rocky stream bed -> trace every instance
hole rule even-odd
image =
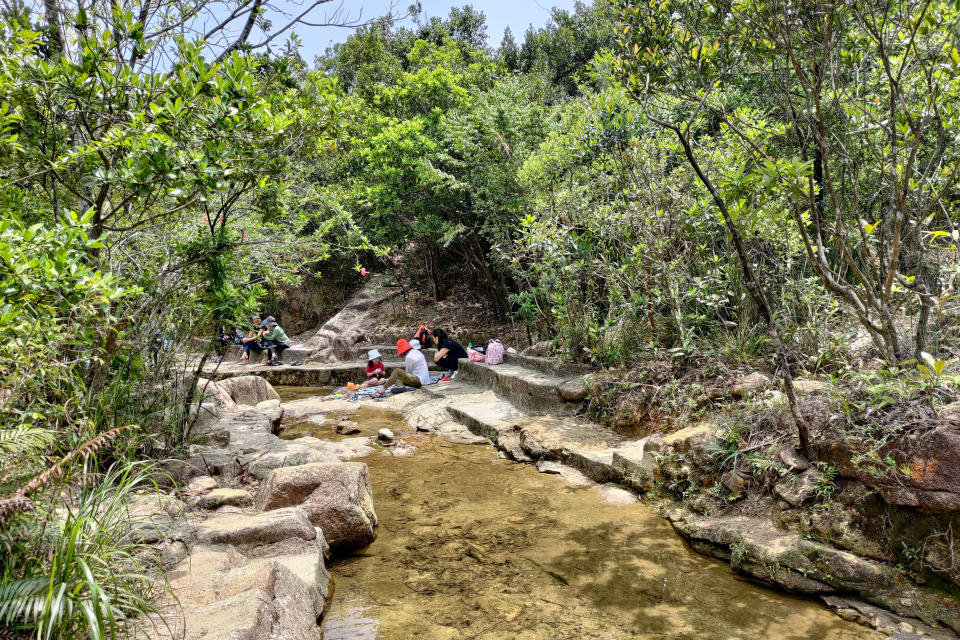
[[[183,489],[180,495],[146,496],[132,508],[140,538],[156,543],[159,560],[169,566],[171,593],[161,596],[163,617],[141,622],[142,638],[198,640],[417,638],[791,638],[883,638],[893,632],[950,638],[950,634],[844,595],[892,578],[865,560],[750,522],[712,521],[671,503],[640,501],[653,443],[628,441],[590,425],[548,416],[525,416],[488,390],[461,383],[352,404],[321,389],[272,387],[265,379],[250,375],[202,382],[204,401],[198,408],[191,455],[167,468]],[[821,595],[841,616],[824,607],[822,601],[764,588],[730,570],[730,565],[752,578],[787,587],[802,580],[799,591]],[[687,447],[704,429],[694,427],[655,447]],[[903,591],[904,600],[917,601],[916,592]],[[868,622],[883,634],[853,621]]]

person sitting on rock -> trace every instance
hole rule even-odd
[[[239,362],[244,365],[250,363],[250,351],[257,353],[264,351],[266,347],[262,345],[263,336],[266,332],[266,328],[262,324],[261,318],[257,315],[253,315],[250,319],[253,327],[248,333],[246,337],[242,338],[243,352]]]
[[[264,343],[267,348],[269,360],[266,364],[270,366],[278,366],[283,364],[282,357],[283,352],[292,346],[291,342],[287,335],[272,316],[270,316],[262,322],[266,329],[266,333],[263,333]]]
[[[216,349],[218,356],[218,362],[222,361],[228,347],[234,343],[234,329],[230,326],[221,326],[216,343]]]
[[[462,345],[449,337],[443,329],[433,329],[432,334],[436,341],[437,345],[437,350],[434,355],[434,359],[436,363],[446,370],[446,374],[439,380],[442,382],[450,381],[457,375],[459,368],[458,360],[462,358],[468,358],[468,354]]]
[[[383,385],[387,379],[385,366],[382,360],[382,356],[378,349],[372,349],[368,351],[368,360],[365,371],[367,378],[365,382],[360,385],[360,387],[370,387]]]
[[[412,339],[418,341],[421,346],[418,348],[432,348],[433,344],[433,338],[431,335],[430,329],[424,324],[420,323]],[[413,344],[412,340],[410,344]]]
[[[401,338],[397,343],[397,354],[405,357],[405,364],[404,369],[395,368],[388,379],[384,383],[383,391],[379,392],[378,397],[385,395],[385,391],[395,384],[399,383],[413,387],[418,388],[431,383],[429,368],[425,358],[421,352],[413,348],[407,340]]]

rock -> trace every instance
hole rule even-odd
[[[383,444],[390,444],[395,442],[395,437],[392,431],[386,428],[383,428],[378,431],[378,441]]]
[[[305,348],[312,349],[313,353],[306,361],[311,362],[328,362],[347,359],[357,345],[370,342],[367,332],[378,312],[400,293],[400,289],[389,287],[386,278],[375,276],[368,279],[365,287],[347,301],[346,305],[305,341]]]
[[[229,431],[221,425],[221,406],[215,402],[203,402],[198,404],[191,404],[189,411],[190,429],[188,443],[193,444],[225,446],[229,444],[230,436]]]
[[[280,400],[279,396],[267,380],[260,376],[252,375],[246,375],[221,380],[217,384],[222,390],[226,392],[235,403],[255,406],[266,400]]]
[[[776,484],[774,488],[775,495],[782,499],[793,507],[796,507],[815,495],[817,486],[821,480],[821,474],[815,469],[809,468],[798,476],[788,476]]]
[[[754,372],[737,381],[728,391],[727,395],[738,398],[749,395],[761,389],[769,384],[771,380],[769,376],[760,372]]]
[[[721,477],[721,483],[732,493],[740,495],[744,495],[750,482],[749,477],[734,468],[724,473]]]
[[[268,399],[258,403],[255,405],[256,409],[263,411],[264,410],[280,408],[281,403],[278,397],[277,399]]]
[[[562,471],[564,466],[558,462],[542,460],[537,462],[535,466],[538,472],[546,474],[550,474],[559,475]]]
[[[253,501],[253,496],[247,491],[238,489],[222,488],[217,488],[199,497],[196,502],[197,506],[206,509],[214,509],[221,506],[228,506],[241,507],[250,506]]]
[[[552,354],[552,341],[541,341],[524,348],[520,353],[524,356],[540,357]]]
[[[799,379],[793,381],[794,390],[797,395],[810,395],[825,390],[827,387],[827,383],[823,381],[811,379]]]
[[[553,461],[542,460],[536,463],[537,470],[541,473],[558,475],[565,481],[574,486],[593,486],[598,484],[592,480],[578,470],[566,465]]]
[[[597,487],[597,490],[601,495],[605,503],[617,505],[630,504],[638,502],[638,497],[633,493],[617,485],[608,483]]]
[[[186,540],[192,537],[193,527],[185,518],[188,508],[185,503],[171,496],[163,494],[151,494],[133,497],[127,506],[127,518],[130,529],[128,534],[133,541],[151,543],[173,540]]]
[[[509,458],[519,462],[532,462],[532,460],[524,451],[521,445],[520,431],[516,429],[509,429],[501,432],[498,437],[497,446],[507,454]]]
[[[795,449],[787,447],[780,450],[777,455],[778,459],[786,466],[792,470],[797,471],[803,471],[810,468],[810,463],[798,452]]]
[[[664,445],[671,447],[676,451],[682,453],[690,451],[695,448],[701,447],[714,438],[717,427],[713,422],[705,421],[682,429],[663,437],[662,441]]]
[[[195,496],[200,495],[217,488],[219,484],[216,479],[209,476],[199,476],[190,482],[185,491],[189,495]]]
[[[834,464],[840,477],[855,479],[876,489],[887,504],[917,508],[933,511],[960,511],[960,429],[951,422],[919,434],[908,434],[892,440],[878,451],[880,461],[892,456],[898,469],[905,467],[911,469],[908,475],[886,465],[854,464],[858,452],[850,442],[843,440],[819,440],[814,445],[821,461]]]
[[[268,511],[254,515],[227,514],[214,516],[200,524],[197,531],[198,540],[207,543],[221,543],[241,545],[264,544],[279,542],[289,538],[297,538],[303,540],[314,540],[317,535],[315,528],[310,522],[305,512],[297,508],[291,507]]]
[[[647,491],[653,488],[659,466],[655,455],[663,447],[663,439],[658,435],[646,437],[638,441],[625,443],[613,450],[612,463],[613,468],[621,474],[623,483],[639,491]]]
[[[182,541],[176,540],[161,544],[160,549],[160,562],[167,567],[172,567],[176,565],[188,555],[188,549]]]
[[[871,626],[882,633],[894,634],[887,637],[886,640],[945,640],[957,637],[949,632],[934,628],[915,618],[909,619],[854,598],[835,595],[820,596],[822,601],[844,619]]]
[[[320,640],[321,634],[317,621],[323,614],[329,591],[330,578],[323,561],[324,545],[320,538],[312,541],[292,540],[264,548],[269,555],[264,556],[256,549],[246,555],[235,550],[200,547],[168,574],[171,591],[177,597],[166,596],[157,616],[140,625],[136,640],[215,640],[266,639],[273,640]]]
[[[573,378],[562,383],[557,388],[558,392],[562,399],[569,402],[581,402],[585,400],[588,394],[588,388],[583,379],[579,378]]]
[[[201,394],[202,402],[210,402],[216,404],[219,408],[231,411],[236,408],[236,404],[228,392],[218,382],[204,378],[199,378],[197,382],[197,392]]]
[[[361,549],[372,543],[376,536],[378,522],[374,508],[368,469],[365,464],[357,462],[313,464],[275,469],[266,477],[258,495],[257,504],[260,509],[266,510],[293,505],[301,505],[310,522],[321,528],[332,551],[339,553]]]
[[[359,425],[356,422],[345,420],[338,423],[335,429],[337,434],[348,435],[352,435],[360,433]]]

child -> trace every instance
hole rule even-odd
[[[368,362],[365,368],[367,379],[360,387],[381,386],[387,379],[385,366],[382,360],[381,354],[378,349],[373,349],[368,352]]]
[[[424,324],[420,323],[413,337],[413,340],[417,340],[422,348],[430,349],[433,345],[433,338],[430,329]]]

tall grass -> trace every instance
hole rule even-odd
[[[133,491],[152,485],[152,467],[144,463],[117,462],[101,474],[93,473],[89,459],[77,467],[72,482],[65,484],[32,511],[14,514],[0,530],[0,543],[4,548],[0,581],[0,628],[41,640],[80,638],[106,640],[124,636],[129,617],[153,612],[151,597],[158,580],[151,572],[140,545],[133,539],[129,522],[128,505]]]

